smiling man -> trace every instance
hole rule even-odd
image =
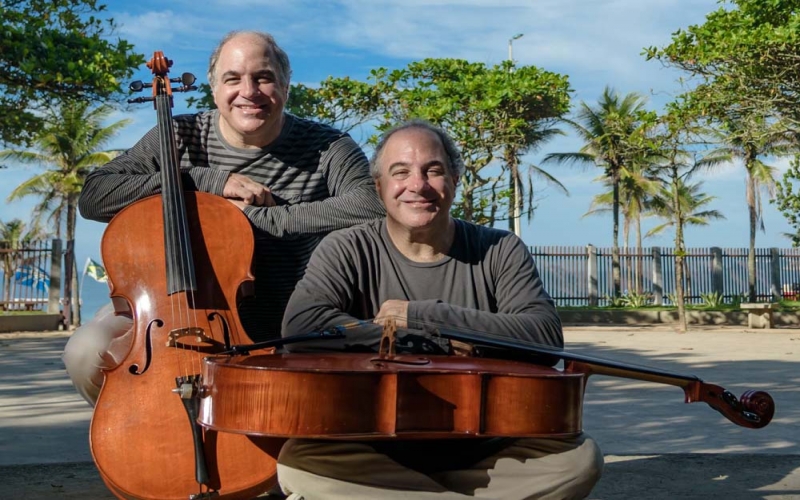
[[[386,218],[333,232],[317,248],[285,311],[283,336],[290,336],[357,322],[343,340],[326,340],[288,345],[291,351],[348,350],[359,352],[377,348],[386,319],[394,318],[398,328],[397,352],[469,355],[470,345],[442,342],[432,333],[440,326],[554,348],[564,346],[561,325],[552,300],[545,291],[531,255],[522,241],[511,233],[452,218],[449,213],[463,165],[453,141],[440,129],[422,121],[410,121],[386,133],[378,143],[370,167],[380,197],[386,209]],[[600,476],[604,459],[593,439],[585,435],[564,439],[464,439],[429,441],[340,442],[291,439],[283,446],[277,466],[280,485],[294,499],[317,500],[400,499],[577,499],[586,497]]]
[[[330,127],[286,113],[284,107],[288,96],[291,71],[288,57],[268,33],[246,31],[227,34],[210,56],[208,76],[217,110],[173,117],[183,188],[211,193],[227,198],[244,212],[254,227],[256,246],[254,261],[255,293],[241,302],[238,311],[245,330],[254,341],[280,337],[280,325],[286,303],[318,242],[328,232],[384,216],[384,210],[376,195],[366,156],[348,135]],[[79,203],[81,214],[90,220],[107,221],[131,203],[161,191],[159,135],[155,127],[127,152],[88,175]],[[91,404],[96,400],[103,377],[101,369],[114,367],[127,352],[130,319],[114,315],[110,305],[101,309],[94,320],[75,331],[66,347],[63,360],[77,389]]]

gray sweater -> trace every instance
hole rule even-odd
[[[488,336],[557,348],[563,347],[561,324],[552,300],[545,291],[531,255],[521,240],[509,232],[477,225],[456,219],[454,242],[447,256],[434,264],[411,261],[399,252],[389,237],[384,220],[370,222],[329,234],[313,253],[303,278],[298,284],[287,307],[283,325],[283,336],[306,333],[375,317],[384,301],[392,299],[408,300],[408,326],[410,331],[427,337],[439,327],[478,333]],[[293,351],[312,349],[376,349],[382,329],[379,325],[366,324],[348,331],[344,341],[329,340],[287,346]]]
[[[287,114],[280,136],[267,147],[256,150],[236,148],[224,141],[218,129],[218,112],[211,111],[196,114],[175,116],[173,120],[184,188],[221,195],[230,172],[243,174],[270,188],[277,207],[245,207],[245,213],[254,227],[256,246],[254,262],[255,294],[239,304],[239,312],[244,328],[254,341],[279,337],[284,308],[314,249],[324,235],[329,232],[383,216],[385,210],[376,195],[367,160],[360,148],[348,135],[327,126]],[[143,198],[160,192],[160,158],[158,134],[155,127],[128,151],[88,176],[79,203],[81,215],[90,220],[108,221],[124,207]]]

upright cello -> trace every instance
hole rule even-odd
[[[100,475],[115,496],[125,499],[250,499],[275,484],[276,459],[270,442],[258,441],[246,436],[203,430],[196,422],[202,358],[211,353],[222,351],[233,343],[250,342],[235,310],[238,297],[253,278],[251,274],[254,240],[250,223],[237,207],[220,197],[200,192],[183,192],[171,111],[173,91],[191,90],[194,77],[188,73],[172,80],[166,75],[172,63],[159,50],[147,64],[153,73],[153,97],[135,99],[130,102],[153,101],[157,113],[161,155],[162,194],[147,197],[123,209],[111,220],[103,236],[101,249],[117,314],[130,314],[134,321],[132,346],[121,364],[108,371],[94,411],[90,432],[90,447]],[[135,82],[130,89],[141,90],[152,85]]]

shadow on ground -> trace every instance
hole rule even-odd
[[[783,500],[800,498],[800,456],[772,455],[729,455],[675,454],[673,455],[608,457],[603,477],[589,498],[595,500],[645,499],[650,500],[695,499],[756,500],[760,499]]]
[[[764,500],[800,499],[800,457],[783,455],[718,455],[676,454],[672,455],[608,457],[603,477],[590,496],[590,500],[625,500],[636,499],[659,500],[687,499]],[[3,497],[21,500],[79,499],[114,500],[114,496],[108,493],[92,462],[61,464],[12,466],[0,467],[0,479],[4,492]]]

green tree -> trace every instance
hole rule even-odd
[[[704,208],[716,198],[701,192],[702,182],[689,185],[678,179],[677,183],[671,183],[666,187],[662,188],[662,192],[651,201],[650,206],[651,213],[667,221],[654,227],[646,235],[651,236],[662,232],[669,227],[681,227],[683,231],[688,226],[707,226],[710,220],[726,219],[718,210],[704,210]],[[691,276],[686,261],[682,259],[683,280],[687,292],[691,294]],[[677,210],[675,206],[681,206]]]
[[[800,156],[796,155],[792,161],[789,168],[784,174],[780,182],[776,183],[776,194],[775,201],[776,205],[788,222],[794,229],[794,233],[784,234],[791,240],[793,248],[800,246],[800,189],[796,189],[796,185],[800,184]]]
[[[644,108],[647,99],[633,92],[622,96],[607,86],[595,107],[582,102],[574,119],[565,120],[577,133],[584,142],[584,146],[578,152],[566,153],[550,153],[545,157],[544,162],[575,164],[591,164],[603,169],[604,176],[610,180],[612,191],[613,236],[612,243],[612,271],[613,291],[615,298],[621,295],[619,243],[620,184],[624,171],[632,166],[643,154],[642,139],[644,130],[643,125],[647,114]]]
[[[498,165],[507,172],[508,165],[502,165],[502,154],[509,145],[519,153],[539,146],[554,134],[548,132],[553,121],[568,112],[570,90],[567,77],[532,66],[515,67],[512,73],[509,60],[493,67],[457,59],[427,59],[409,64],[405,69],[391,71],[381,68],[371,71],[371,78],[375,83],[368,95],[378,107],[381,122],[378,128],[382,130],[410,118],[423,118],[444,128],[459,146],[466,168],[461,180],[461,191],[453,211],[462,218],[484,224],[494,224],[502,191],[498,189],[502,172],[492,172],[489,167]],[[505,190],[506,200],[512,194]],[[507,204],[510,213],[514,206]]]
[[[755,246],[757,229],[764,231],[762,200],[762,192],[766,192],[772,199],[776,194],[776,168],[765,163],[762,158],[790,154],[796,147],[791,137],[787,134],[785,123],[751,115],[741,115],[736,117],[718,118],[719,124],[716,130],[712,132],[711,139],[723,144],[713,153],[717,156],[741,160],[746,172],[746,190],[745,195],[749,218],[748,287],[749,301],[754,302],[756,298],[756,277]]]
[[[702,100],[709,113],[719,108],[730,109],[731,102],[738,102],[737,107],[747,114],[766,116],[778,115],[795,128],[800,121],[800,108],[798,102],[800,87],[800,13],[796,0],[723,0],[719,9],[708,14],[703,24],[690,26],[674,33],[670,44],[663,48],[649,47],[644,51],[648,59],[657,59],[666,65],[681,68],[700,81],[695,90],[703,96]]]
[[[61,213],[66,212],[66,250],[65,254],[64,295],[65,302],[70,303],[75,275],[74,246],[77,217],[77,202],[86,176],[90,170],[106,163],[115,157],[120,151],[102,149],[122,128],[131,122],[127,118],[108,125],[103,124],[112,112],[112,107],[104,105],[92,108],[89,102],[70,101],[48,111],[43,128],[34,140],[35,150],[20,150],[12,149],[0,151],[0,160],[6,159],[26,164],[37,164],[53,167],[25,181],[12,192],[8,199],[16,199],[28,196],[42,197],[42,201],[36,210],[41,214],[52,202],[57,207],[53,210],[59,214],[55,217],[56,228],[61,226]]]
[[[634,227],[636,238],[635,248],[638,255],[643,255],[643,249],[641,221],[646,212],[651,199],[658,193],[662,186],[662,181],[650,170],[651,164],[643,157],[641,161],[633,161],[623,168],[620,174],[619,190],[620,208],[623,219],[623,247],[630,248],[629,241],[630,227]],[[609,190],[595,196],[585,216],[607,214],[613,212],[613,187],[609,178],[604,176],[598,179],[606,184]],[[634,276],[629,278],[629,282],[635,283],[636,292],[641,294],[643,290],[643,272],[642,259],[638,258]]]
[[[464,158],[466,171],[461,180],[461,190],[452,211],[456,216],[483,224],[493,224],[502,209],[512,209],[511,192],[500,188],[503,175],[511,168],[516,169],[519,155],[535,149],[561,131],[552,127],[554,121],[568,111],[570,90],[567,77],[531,66],[519,67],[512,72],[509,60],[493,67],[456,59],[427,59],[410,63],[406,68],[394,70],[379,68],[372,70],[364,83],[348,77],[326,79],[316,88],[292,84],[286,108],[299,116],[314,118],[351,133],[368,123],[370,130],[383,131],[400,122],[413,118],[424,118],[442,127],[455,139]],[[528,214],[533,208],[532,179],[539,178],[565,191],[564,187],[552,175],[532,164],[528,171]],[[213,104],[209,87],[201,87],[204,97],[192,99],[191,103],[201,108]],[[502,165],[502,153],[506,147],[513,147],[515,164]],[[523,175],[517,175],[524,196]],[[378,137],[374,135],[361,142],[374,142]]]
[[[121,39],[111,40],[116,27],[112,19],[100,19],[106,8],[94,0],[4,0],[0,12],[0,32],[2,36],[0,47],[0,144],[28,144],[43,126],[42,110],[53,102],[72,99],[96,102],[104,101],[121,91],[121,82],[132,75],[134,69],[144,62],[143,56],[133,52],[133,46]]]
[[[654,227],[647,232],[647,237],[662,233],[666,229],[680,224],[684,227],[689,226],[708,226],[711,220],[718,220],[725,219],[724,215],[717,210],[706,208],[717,198],[701,191],[703,185],[702,181],[692,184],[688,184],[682,179],[678,179],[677,183],[662,187],[660,193],[652,199],[648,209],[654,215],[666,221]],[[675,210],[675,201],[680,205],[680,210]]]

